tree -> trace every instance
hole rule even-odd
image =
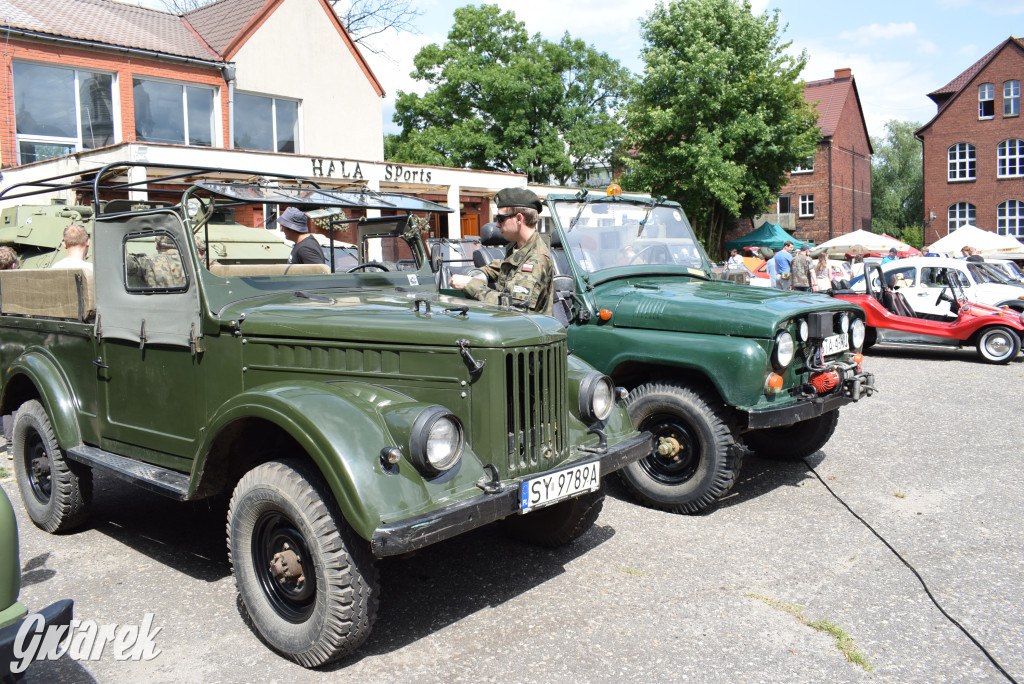
[[[385,141],[386,157],[394,161],[500,171],[526,174],[531,182],[547,183],[553,178],[563,184],[589,164],[607,162],[622,138],[622,125],[619,113],[632,76],[618,62],[566,33],[557,44],[529,34],[512,12],[501,12],[497,5],[468,6],[455,10],[455,21],[444,45],[428,44],[415,56],[413,76],[431,86],[425,95],[397,91],[395,120],[403,130]]]
[[[642,23],[644,72],[627,108],[627,141],[633,147],[627,186],[680,200],[700,236],[712,254],[721,250],[725,221],[738,217],[754,217],[773,202],[789,171],[814,153],[820,135],[816,126],[817,112],[803,100],[803,83],[798,79],[806,61],[806,52],[794,58],[783,53],[790,43],[781,43],[777,11],[754,16],[747,0],[676,0],[656,7]]]
[[[891,120],[885,124],[886,135],[881,138],[872,138],[874,153],[872,160],[872,231],[879,234],[885,233],[898,238],[916,247],[921,247],[923,240],[923,193],[922,144],[914,135],[914,131],[920,127],[920,123]]]
[[[413,22],[416,17],[422,16],[423,11],[415,7],[411,0],[328,0],[355,43],[375,54],[382,52],[367,41],[371,38],[390,28],[413,33],[417,32]],[[214,0],[162,0],[167,11],[181,15],[208,4]]]

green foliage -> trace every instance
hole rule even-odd
[[[878,234],[886,233],[916,247],[921,247],[923,240],[923,192],[922,143],[914,137],[914,131],[920,127],[920,123],[891,120],[885,124],[886,135],[881,138],[872,138],[874,153],[872,160],[872,231]]]
[[[679,200],[710,251],[720,251],[726,217],[753,217],[773,203],[790,170],[814,153],[819,138],[814,107],[803,101],[803,82],[799,80],[807,54],[795,58],[782,54],[789,44],[780,42],[778,12],[753,16],[748,0],[676,0],[657,6],[643,22],[645,71],[628,107],[627,128],[634,156],[629,163],[633,172],[627,182],[632,189],[643,189]]]
[[[567,34],[556,44],[536,36],[530,36],[512,12],[501,12],[497,5],[468,6],[455,10],[455,22],[444,45],[428,44],[416,55],[413,76],[431,86],[425,96],[398,91],[394,120],[403,131],[385,141],[386,158],[398,162],[492,170],[526,174],[531,182],[547,183],[553,177],[563,184],[584,166],[597,162],[608,163],[623,135],[619,113],[632,77],[617,61]]]

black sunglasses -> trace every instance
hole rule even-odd
[[[516,214],[505,214],[497,213],[494,217],[494,222],[499,225],[505,221],[516,216]]]

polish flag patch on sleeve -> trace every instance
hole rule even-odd
[[[521,270],[524,272],[532,272],[533,270],[533,264],[527,263],[523,265]]]

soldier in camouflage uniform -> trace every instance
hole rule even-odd
[[[553,311],[552,292],[553,261],[548,246],[536,231],[542,205],[536,194],[523,188],[506,188],[496,194],[498,213],[495,220],[504,237],[511,243],[504,259],[493,261],[482,269],[492,286],[478,279],[454,273],[450,279],[451,286],[462,291],[474,299],[490,303],[508,303],[524,310],[551,315]]]
[[[178,288],[186,286],[186,280],[181,262],[180,254],[172,240],[164,236],[156,237],[156,255],[136,254],[128,254],[127,267],[128,275],[136,278],[136,282],[145,287],[166,288]]]

